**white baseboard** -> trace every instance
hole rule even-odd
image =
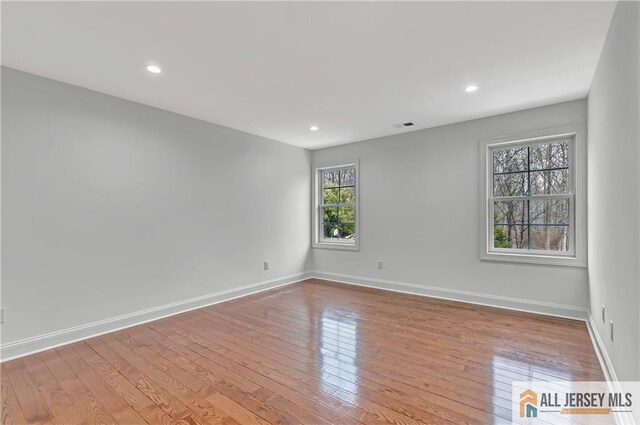
[[[608,382],[609,391],[613,393],[623,393],[623,386],[620,382],[617,376],[612,362],[609,356],[602,339],[599,334],[593,317],[590,311],[588,311],[587,326],[592,343],[605,377]],[[632,414],[627,412],[628,413],[620,413],[615,415],[615,421],[616,425],[640,425],[635,422]]]
[[[597,356],[607,381],[617,382],[618,380],[617,376],[610,358],[607,352],[604,344],[598,332],[598,331],[590,311],[587,320],[587,327]]]
[[[587,309],[573,306],[491,295],[459,290],[401,282],[318,271],[313,271],[311,275],[315,278],[378,289],[449,300],[520,311],[585,321],[587,317]]]
[[[297,274],[281,277],[198,297],[123,315],[99,321],[12,342],[0,345],[0,362],[6,361],[55,348],[64,345],[156,320],[181,313],[253,294],[298,282],[307,279],[311,276],[311,272],[303,272]]]

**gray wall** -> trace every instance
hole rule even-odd
[[[2,68],[2,301],[6,311],[2,344],[237,287],[302,272],[308,268],[309,239],[310,151],[17,71]],[[263,271],[264,259],[271,260],[271,271]]]
[[[588,98],[588,148],[589,166],[588,170],[589,204],[588,215],[590,308],[594,322],[619,379],[624,380],[639,380],[640,376],[640,252],[639,244],[640,226],[640,123],[639,55],[640,51],[640,4],[636,2],[618,2]],[[614,321],[614,343],[610,339],[609,319]],[[600,319],[602,304],[607,308],[606,324]]]
[[[582,100],[311,152],[266,139],[5,68],[2,72],[2,301],[7,321],[1,326],[3,344],[262,281],[286,277],[310,269],[346,276],[403,282],[452,292],[485,294],[489,298],[526,300],[532,306],[555,305],[594,310],[596,318],[603,303],[616,324],[616,342],[609,342],[608,328],[596,320],[597,329],[621,379],[639,379],[640,301],[640,198],[638,104],[638,44],[637,3],[619,4],[589,98],[589,269],[480,261],[478,254],[478,139],[570,124],[587,124],[587,102]],[[361,177],[361,248],[359,252],[313,249],[309,255],[311,156],[316,164],[359,157]],[[392,236],[380,231],[393,217],[407,230]],[[271,260],[271,271],[261,269],[264,259]],[[376,268],[377,259],[386,262],[383,271]]]
[[[586,125],[586,100],[572,102],[476,120],[321,150],[313,151],[314,165],[358,157],[360,161],[360,252],[349,252],[314,248],[312,252],[314,270],[342,274],[360,278],[372,278],[444,289],[443,295],[460,296],[454,291],[464,291],[488,295],[489,303],[544,312],[544,304],[561,304],[587,310],[587,272],[585,268],[517,264],[481,261],[479,257],[479,139],[574,124]],[[384,233],[384,227],[391,226],[404,228],[402,232]],[[496,297],[522,298],[529,303],[514,303]],[[384,269],[378,271],[376,261],[384,260]]]

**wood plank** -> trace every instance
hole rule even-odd
[[[114,368],[127,379],[140,391],[156,404],[159,408],[176,421],[181,422],[183,418],[188,417],[191,412],[189,408],[171,394],[168,391],[129,362],[127,358],[123,357],[112,349],[100,338],[95,338],[85,342]]]
[[[88,424],[139,423],[175,425],[215,424],[220,425],[319,424],[478,424],[507,422],[510,418],[511,383],[516,380],[566,381],[573,380],[605,380],[584,323],[569,320],[309,279],[303,282],[130,328],[3,364],[0,383],[2,396],[0,419],[3,424]]]
[[[182,340],[174,335],[165,335],[149,329],[155,334],[153,348],[167,358],[171,359],[185,369],[209,383],[215,389],[226,396],[239,403],[252,412],[271,423],[294,424],[299,423],[288,411],[275,408],[273,401],[277,399],[277,394],[257,385],[253,382],[233,373],[219,364],[189,349],[190,342]]]
[[[144,394],[104,359],[95,352],[86,343],[79,343],[72,346],[75,351],[99,374],[100,374],[107,384],[111,386],[115,392],[119,394],[132,408],[150,424],[164,424],[177,423],[174,419],[157,406],[153,401]]]
[[[328,300],[334,308],[343,305],[362,316],[358,318],[363,328],[375,326],[394,326],[396,333],[402,331],[404,337],[416,343],[423,344],[427,341],[457,341],[465,349],[473,348],[473,353],[483,350],[490,352],[485,347],[491,339],[491,354],[501,345],[503,338],[496,337],[495,321],[490,325],[494,335],[490,338],[487,336],[477,337],[478,329],[489,324],[486,315],[479,320],[472,317],[464,316],[464,312],[429,317],[429,309],[412,309],[406,305],[397,305],[398,308],[389,309],[389,305],[394,303],[393,297],[381,298],[384,302],[379,302],[372,306],[359,298],[351,299],[346,295],[341,296],[321,288],[323,296],[311,295],[320,305]],[[573,349],[573,338],[568,334],[563,334],[561,339],[546,338],[547,333],[542,334],[546,337],[536,340],[536,330],[526,327],[528,339],[524,342],[520,336],[519,332],[513,333],[512,328],[522,325],[517,321],[512,321],[500,328],[500,334],[518,335],[518,339],[509,340],[509,350],[516,351],[521,348],[526,348],[526,353],[548,356],[552,353],[558,362],[560,354],[557,350],[563,348]],[[278,315],[278,311],[295,312],[297,307],[290,308],[286,295],[269,304],[270,317]],[[599,371],[599,363],[595,362],[591,353],[576,351],[571,358],[576,359],[583,358]],[[576,322],[580,331],[573,333],[584,337],[584,323]],[[580,338],[580,347],[589,340]],[[419,332],[426,327],[426,336],[430,339],[424,340],[425,332]],[[410,334],[418,334],[417,338],[412,338]],[[235,308],[242,309],[240,302]],[[438,323],[432,327],[430,323]],[[534,342],[541,342],[540,346]],[[244,311],[248,310],[244,305]]]
[[[79,424],[86,423],[80,413],[67,394],[51,373],[40,357],[36,356],[30,356],[24,359],[25,366],[28,373],[31,377],[53,415],[64,423],[73,424]]]
[[[122,398],[91,368],[85,362],[71,346],[65,346],[57,350],[61,358],[82,381],[88,389],[92,392],[102,405],[114,418],[118,423],[146,423],[146,421]]]
[[[96,397],[73,372],[67,364],[60,357],[56,349],[42,353],[39,355],[51,373],[75,404],[85,421],[90,424],[115,424],[116,422],[114,418]]]
[[[235,362],[232,354],[228,356],[219,356],[198,343],[198,337],[190,332],[196,329],[181,332],[172,327],[170,337],[181,341],[182,345],[206,358],[210,359],[236,376],[250,382],[275,394],[270,403],[283,402],[279,396],[280,394],[291,403],[287,410],[296,417],[298,421],[318,423],[350,423],[347,417],[333,410],[327,409],[322,404],[319,406],[311,400],[322,402],[318,397],[313,398],[313,392],[302,394],[291,388],[281,385],[270,376],[260,373],[256,373],[255,369],[248,368],[241,362]],[[295,386],[296,382],[288,381],[289,386]]]
[[[456,363],[460,363],[460,369],[475,368],[486,365],[488,360],[500,359],[500,362],[494,362],[489,369],[493,374],[501,374],[504,369],[508,377],[512,375],[508,372],[515,373],[524,373],[523,379],[534,378],[541,380],[566,379],[569,373],[561,373],[555,369],[547,369],[543,367],[531,367],[531,363],[523,363],[507,358],[497,357],[495,351],[484,357],[475,348],[471,354],[460,353],[461,348],[451,343],[447,345],[433,343],[427,346],[422,346],[412,343],[410,349],[399,343],[390,345],[391,350],[385,350],[390,356],[397,354],[397,361],[402,361],[407,358],[407,349],[417,353],[409,357],[409,361],[415,359],[444,359]],[[220,312],[209,310],[202,310],[203,314],[217,315],[217,320],[223,320],[235,318],[253,323],[263,321],[265,317],[261,317],[257,307],[240,310],[224,310]],[[283,317],[270,311],[268,317],[274,328],[287,328],[287,335],[292,331],[305,333],[305,322],[294,316]],[[367,341],[376,342],[369,332],[365,338],[358,339],[356,346],[366,353],[381,345],[377,344],[367,345]],[[596,373],[580,373],[574,370],[571,375],[576,379],[589,380],[593,378],[599,379],[601,375],[600,371]],[[336,341],[342,337],[330,327],[323,325],[322,330],[323,334],[336,334]],[[366,326],[359,325],[359,333],[362,334],[367,330]],[[385,328],[378,326],[375,331],[384,335]]]
[[[412,399],[413,395],[420,396],[422,401],[430,398],[433,394],[445,396],[451,400],[458,400],[463,398],[468,405],[480,409],[486,408],[485,413],[497,414],[496,410],[502,410],[502,417],[510,419],[511,411],[510,391],[503,404],[495,405],[501,399],[496,399],[495,394],[486,394],[486,386],[478,386],[468,389],[468,381],[461,379],[457,384],[449,382],[434,374],[430,375],[428,381],[419,381],[414,378],[412,369],[407,367],[406,363],[397,363],[365,362],[360,359],[347,356],[348,360],[341,359],[329,351],[324,354],[320,370],[316,361],[307,361],[308,357],[316,349],[323,350],[321,346],[301,347],[289,344],[281,344],[281,341],[262,336],[257,336],[248,329],[244,330],[223,325],[221,320],[217,320],[215,326],[224,330],[225,334],[237,334],[239,338],[245,339],[253,344],[261,347],[261,355],[274,357],[266,353],[270,351],[277,353],[276,357],[302,371],[315,370],[338,381],[345,381],[349,387],[363,379],[374,381],[376,387],[381,385],[380,390],[402,400]],[[381,375],[378,371],[383,368],[392,372],[392,376]],[[219,340],[223,341],[225,337],[221,335]],[[481,416],[480,412],[475,412],[477,417]],[[345,352],[340,349],[340,354]],[[201,324],[206,325],[206,321]]]
[[[27,423],[27,421],[23,414],[17,399],[15,390],[12,387],[8,379],[8,375],[3,364],[0,376],[0,391],[2,402],[0,417],[0,423],[7,425],[21,425]]]
[[[194,342],[187,346],[206,357],[225,364],[229,368],[236,371],[249,379],[253,379],[262,384],[264,388],[277,393],[286,393],[288,399],[296,400],[300,405],[305,403],[304,395],[318,404],[309,404],[315,412],[322,406],[329,406],[333,411],[347,414],[352,420],[342,416],[335,417],[335,413],[331,414],[334,423],[352,423],[353,419],[367,417],[370,423],[378,421],[382,418],[393,417],[395,413],[381,406],[374,406],[368,410],[361,406],[354,406],[349,403],[345,403],[344,396],[340,397],[334,393],[339,389],[332,387],[332,396],[327,396],[328,389],[324,388],[320,391],[316,391],[314,386],[302,386],[295,380],[284,377],[274,369],[268,368],[255,362],[239,353],[218,346],[218,352],[210,346],[208,341],[199,336],[197,329],[190,328],[190,331],[164,323],[163,328],[156,328],[159,324],[152,325],[160,334],[171,334],[173,338],[180,338],[186,346],[186,339]],[[229,362],[225,361],[226,358],[235,359],[242,359],[241,364],[249,366],[249,370],[258,370],[262,376],[250,375],[244,370]],[[410,424],[411,419],[398,414],[400,420]],[[361,403],[368,404],[366,400],[362,399]],[[378,410],[387,411],[384,414]]]
[[[425,331],[415,326],[408,332],[398,328],[395,323],[392,338],[400,336],[404,346],[410,343],[412,347],[416,345],[429,350],[438,350],[443,351],[450,357],[457,357],[470,362],[478,361],[478,357],[486,354],[492,357],[504,347],[502,341],[492,341],[488,338],[481,341],[482,345],[466,343],[463,338],[454,339],[447,335],[433,336],[433,332],[429,330]],[[367,331],[374,335],[386,332],[388,325],[384,323],[368,323],[374,321],[370,318],[376,314],[363,314],[368,318],[358,321],[360,333]],[[264,318],[268,315],[270,321],[289,323],[290,317],[283,318],[283,314],[270,305],[268,312],[262,312]],[[514,344],[506,346],[503,355],[507,358],[514,353],[521,356],[525,353],[530,355],[535,352],[524,350]],[[573,364],[571,369],[574,374],[581,370],[585,370],[589,373],[594,372],[600,374],[599,366],[594,370],[592,365],[577,365]],[[259,315],[260,312],[246,307],[235,309],[247,314]],[[546,374],[553,374],[554,370],[560,371],[560,367],[551,369],[547,367]],[[295,316],[295,312],[287,307],[287,314]],[[565,376],[569,372],[560,372],[559,378]],[[584,354],[576,353],[574,358],[578,359]],[[549,355],[537,353],[540,358]],[[551,360],[545,359],[544,364],[548,365]],[[487,359],[480,359],[479,362],[484,363]],[[594,353],[586,353],[588,356],[592,357]],[[471,335],[475,331],[468,331],[467,334]],[[532,359],[526,359],[530,364]],[[551,342],[555,346],[561,345]],[[406,335],[411,333],[417,336]],[[513,361],[522,360],[517,358]]]
[[[27,423],[41,424],[53,422],[54,418],[37,387],[28,374],[22,358],[11,362],[4,363],[3,368],[6,372],[24,416]]]
[[[225,422],[230,424],[228,416],[205,398],[212,395],[216,392],[209,386],[142,345],[136,344],[127,334],[131,331],[124,330],[115,335],[109,335],[104,337],[108,345],[115,348],[118,353],[125,356],[137,367],[148,375],[169,392],[184,403],[191,410],[208,423],[219,424]]]
[[[207,322],[198,322],[194,319],[182,318],[191,331],[202,337],[202,344],[212,351],[221,352],[228,349],[233,351],[234,355],[242,355],[252,369],[261,369],[276,377],[282,372],[281,380],[295,383],[291,378],[302,382],[309,386],[335,390],[334,394],[340,391],[346,402],[358,395],[362,405],[369,405],[372,413],[379,417],[393,415],[393,411],[401,415],[418,420],[431,417],[447,419],[454,423],[482,423],[493,422],[489,415],[469,408],[433,393],[423,392],[418,400],[408,392],[382,385],[361,373],[348,379],[349,372],[329,374],[330,367],[323,363],[320,368],[311,369],[294,357],[282,355],[266,348],[256,351],[251,351],[252,343],[244,341],[241,334],[229,339],[230,332],[220,332],[210,326],[208,331],[197,331],[206,327]],[[414,400],[412,405],[407,400]],[[418,406],[424,403],[424,408]],[[460,412],[465,411],[467,416]]]

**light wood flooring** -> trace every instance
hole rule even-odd
[[[511,416],[511,382],[526,380],[605,380],[583,322],[568,320],[332,283],[314,279],[159,320],[1,364],[2,424],[270,424],[496,424],[509,423]]]

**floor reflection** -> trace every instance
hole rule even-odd
[[[512,399],[512,382],[532,382],[536,381],[557,382],[559,383],[552,386],[558,390],[570,388],[571,386],[572,375],[559,369],[551,368],[531,362],[518,360],[497,354],[492,357],[492,367],[491,371],[492,381],[492,399],[493,413],[495,417],[494,425],[510,423],[508,419],[513,409],[519,409],[519,402]],[[554,418],[558,425],[567,424],[571,424],[571,419],[567,418]]]
[[[320,368],[319,372],[322,389],[325,393],[336,395],[340,400],[356,405],[358,390],[357,341],[358,333],[357,321],[352,317],[341,315],[331,310],[325,310],[322,314],[320,326],[319,347]],[[336,387],[339,388],[339,394],[336,394]]]

